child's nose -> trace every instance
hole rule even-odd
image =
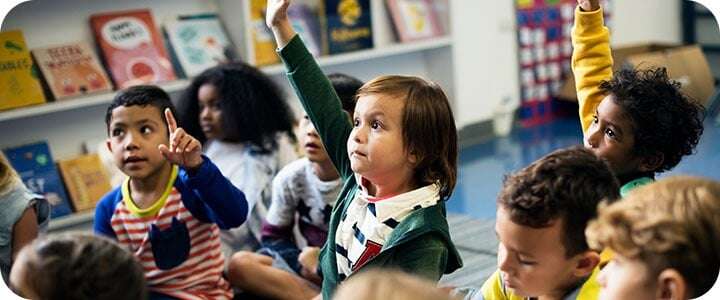
[[[125,142],[125,149],[128,150],[133,150],[139,148],[137,141],[136,135],[131,133],[129,133],[126,135]]]
[[[588,129],[587,135],[584,139],[584,146],[587,148],[597,148],[599,144],[599,140],[601,136],[600,134],[600,130],[599,130],[593,126]]]

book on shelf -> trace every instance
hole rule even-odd
[[[164,32],[170,45],[169,49],[172,57],[176,61],[180,68],[181,74],[187,77],[193,77],[198,75],[206,69],[231,60],[235,57],[234,48],[218,16],[213,14],[203,14],[201,15],[181,16],[177,20],[169,21],[164,24]]]
[[[42,89],[37,70],[34,66],[30,51],[28,49],[23,35],[20,30],[6,31],[0,33],[0,111],[24,106],[45,103],[46,99]]]
[[[402,42],[406,42],[427,39],[444,35],[444,31],[438,17],[436,4],[429,0],[386,0],[387,6],[395,28],[398,38]]]
[[[320,21],[318,15],[318,6],[314,8],[307,4],[303,3],[294,3],[288,7],[288,16],[295,31],[299,34],[309,51],[316,57],[318,57],[324,54],[320,34]]]
[[[325,2],[325,40],[329,54],[336,54],[364,49],[373,48],[372,19],[370,5],[370,0],[329,0]]]
[[[76,211],[79,212],[90,210],[95,208],[96,204],[105,194],[111,190],[110,180],[98,154],[89,154],[70,159],[58,161],[57,165],[64,182],[71,201]]]
[[[45,84],[52,95],[56,100],[60,100],[88,94],[111,91],[112,87],[109,77],[103,68],[98,58],[89,43],[85,42],[71,43],[37,49],[33,49],[31,52],[43,75]]]
[[[90,23],[105,63],[109,70],[117,88],[122,89],[130,86],[142,84],[154,84],[176,79],[175,74],[162,40],[149,9],[101,13],[90,15]]]
[[[255,65],[259,66],[275,64],[280,62],[279,58],[276,52],[276,46],[272,32],[267,26],[265,21],[266,5],[267,0],[250,0],[250,26],[251,46],[253,54],[251,58]]]
[[[2,150],[10,163],[20,176],[25,185],[33,192],[45,196],[51,207],[51,218],[55,218],[72,213],[72,208],[69,202],[61,179],[50,152],[49,146],[45,141],[9,148]]]

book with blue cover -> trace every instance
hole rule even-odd
[[[171,46],[171,53],[174,59],[178,62],[182,72],[187,77],[193,77],[198,75],[206,69],[231,60],[234,58],[234,47],[227,35],[218,16],[213,14],[205,14],[203,15],[183,16],[164,25],[164,31]]]
[[[372,28],[370,4],[370,0],[328,0],[325,4],[326,26],[326,39],[329,54],[335,54],[365,49],[372,48],[373,44]]]
[[[17,172],[26,186],[33,192],[45,196],[51,207],[51,218],[55,218],[66,215],[71,214],[72,210],[60,176],[52,158],[48,144],[45,141],[6,149],[2,150],[12,166]]]

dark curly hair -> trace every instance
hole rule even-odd
[[[165,109],[169,108],[173,115],[177,117],[177,112],[169,96],[165,91],[158,87],[153,85],[139,85],[135,86],[129,87],[118,92],[107,109],[105,118],[107,130],[109,134],[113,110],[122,106],[128,107],[130,106],[153,107],[157,108],[160,114],[160,118],[167,128],[167,122],[164,113]]]
[[[597,215],[597,205],[604,200],[613,201],[619,197],[619,183],[605,162],[586,149],[577,146],[555,151],[541,158],[525,168],[505,177],[502,189],[497,200],[498,204],[508,211],[511,221],[517,224],[534,228],[542,228],[550,226],[557,220],[563,220],[563,243],[568,258],[589,249],[584,233],[587,223]]]
[[[256,68],[243,62],[237,62],[217,66],[206,70],[196,77],[185,91],[178,102],[179,124],[190,134],[203,143],[207,140],[201,128],[199,121],[200,111],[198,101],[198,91],[203,84],[212,84],[218,90],[219,106],[222,111],[222,123],[226,141],[237,143],[249,142],[255,146],[263,152],[271,152],[277,148],[276,133],[286,133],[293,142],[296,138],[292,130],[295,122],[292,112],[287,104],[280,87],[266,75]]]
[[[652,69],[622,69],[615,72],[613,78],[601,83],[600,89],[612,96],[613,100],[632,121],[635,140],[633,151],[636,156],[641,157],[662,154],[663,160],[662,164],[652,172],[657,173],[669,170],[676,166],[683,156],[691,154],[698,142],[703,131],[704,108],[698,103],[681,92],[679,83],[669,79],[666,68],[656,68]]]
[[[340,98],[343,110],[347,111],[350,116],[353,115],[356,102],[356,95],[358,90],[362,87],[364,83],[358,79],[354,77],[345,74],[339,73],[332,73],[327,76],[339,98]]]
[[[19,259],[19,263],[24,263],[26,267],[23,280],[30,289],[41,299],[147,299],[148,294],[144,271],[139,263],[132,253],[122,248],[113,241],[103,237],[87,234],[70,233],[49,236],[35,240],[32,244],[22,250],[21,255],[25,259]]]

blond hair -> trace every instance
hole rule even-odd
[[[457,169],[458,149],[457,132],[453,115],[447,96],[439,85],[421,78],[412,76],[389,75],[375,78],[365,84],[358,90],[356,98],[372,95],[388,96],[405,99],[401,123],[403,135],[403,144],[407,153],[415,155],[417,159],[413,179],[417,185],[424,185],[438,183],[440,190],[440,197],[444,200],[449,199],[457,180]]]
[[[0,153],[0,195],[3,195],[11,190],[20,180],[19,176],[10,164],[4,154]]]
[[[351,277],[339,287],[333,299],[344,300],[361,300],[382,299],[405,300],[452,300],[457,298],[451,297],[449,293],[442,290],[436,287],[436,283],[431,281],[408,274],[397,270],[385,269],[371,269]]]
[[[714,283],[720,267],[720,182],[697,177],[679,176],[661,180],[649,185],[635,189],[623,200],[608,206],[600,206],[599,217],[589,225],[586,233],[590,246],[596,249],[609,248],[625,257],[641,260],[655,277],[664,269],[675,269],[684,277],[692,289],[693,298],[705,293]]]

